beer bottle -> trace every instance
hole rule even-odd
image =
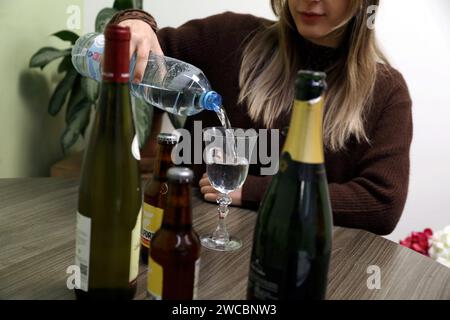
[[[200,258],[200,242],[197,233],[193,230],[192,223],[191,194],[191,185],[193,177],[193,173],[189,168],[173,167],[167,171],[168,187],[168,195],[161,228],[157,231],[152,240],[149,254],[147,288],[149,299],[180,300],[188,300],[195,299],[196,295]]]
[[[142,223],[141,240],[141,259],[144,264],[148,264],[148,251],[152,237],[161,226],[166,197],[168,189],[166,176],[167,170],[173,166],[173,163],[171,159],[171,152],[178,140],[177,136],[169,133],[160,133],[157,138],[158,146],[156,158],[152,177],[146,185],[144,189],[144,197]]]
[[[280,161],[279,171],[273,179],[261,204],[255,229],[251,260],[247,295],[248,299],[277,300],[324,299],[326,293],[328,269],[330,260],[332,233],[332,216],[324,160],[322,125],[323,113],[323,93],[326,87],[325,74],[311,71],[300,71],[297,76],[295,98],[289,130]]]

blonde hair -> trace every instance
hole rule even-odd
[[[334,151],[345,149],[346,143],[352,135],[359,142],[364,141],[369,142],[364,125],[365,119],[371,104],[378,66],[389,65],[388,61],[376,44],[374,32],[367,25],[367,7],[374,5],[379,6],[379,0],[350,0],[349,22],[337,32],[345,32],[341,46],[344,51],[337,62],[327,70],[328,89],[325,98],[325,111],[323,127],[324,137],[324,143],[327,148]],[[253,121],[261,121],[267,128],[273,128],[280,117],[289,114],[294,97],[294,79],[300,65],[299,58],[302,54],[296,45],[299,35],[292,17],[286,0],[271,0],[271,4],[275,14],[280,18],[277,22],[266,26],[255,34],[245,47],[241,66],[239,82],[241,91],[239,98],[240,103],[246,102],[249,114]]]

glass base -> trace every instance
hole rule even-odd
[[[238,249],[242,247],[242,241],[238,239],[231,236],[229,240],[230,241],[219,241],[215,239],[214,239],[212,235],[206,235],[200,237],[201,243],[206,248],[218,251],[233,251]]]

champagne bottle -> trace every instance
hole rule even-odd
[[[326,294],[327,278],[331,249],[332,227],[332,216],[324,160],[322,123],[323,117],[323,93],[326,87],[325,74],[311,71],[299,71],[296,80],[295,98],[288,135],[281,155],[279,171],[272,181],[261,204],[255,229],[251,259],[247,295],[248,299],[279,300],[324,299]]]
[[[173,167],[167,173],[169,188],[166,206],[161,227],[154,236],[151,242],[148,266],[148,284],[147,289],[149,298],[156,300],[190,300],[196,298],[200,259],[200,242],[197,234],[192,228],[191,185],[193,177],[193,173],[189,168]]]
[[[170,169],[173,165],[171,158],[171,152],[178,140],[176,135],[165,133],[158,134],[158,148],[152,177],[146,185],[144,189],[144,198],[142,222],[141,243],[141,259],[144,264],[148,264],[148,253],[151,240],[154,235],[161,225],[168,189],[166,174],[168,169]]]
[[[139,259],[141,214],[142,198],[140,184],[140,176],[136,152],[139,152],[134,128],[128,82],[130,29],[110,24],[105,31],[105,49],[103,79],[97,113],[87,148],[85,152],[79,196],[77,219],[76,261],[81,273],[81,287],[75,292],[78,299],[132,299],[136,291]]]

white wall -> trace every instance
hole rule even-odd
[[[411,169],[410,192],[402,219],[394,232],[388,238],[394,241],[404,237],[410,232],[430,227],[434,230],[439,230],[450,223],[450,127],[449,123],[450,115],[450,0],[395,0],[382,2],[377,23],[379,37],[384,49],[394,66],[402,72],[409,86],[413,102],[414,137],[411,154]]]
[[[43,0],[39,1],[23,0],[15,1],[0,1],[0,37],[2,41],[0,49],[0,178],[48,176],[50,172],[50,166],[62,157],[60,143],[60,137],[65,127],[64,122],[65,107],[56,118],[48,114],[47,109],[48,103],[52,93],[63,76],[57,72],[58,62],[52,62],[43,70],[29,68],[29,61],[33,54],[43,47],[49,46],[64,49],[68,47],[67,43],[49,35],[67,27],[67,21],[70,15],[66,13],[68,8],[82,5],[82,0]],[[80,29],[74,29],[74,32],[81,33]]]
[[[428,226],[436,230],[450,223],[450,126],[447,121],[450,117],[450,0],[383,0],[377,24],[379,39],[392,64],[402,72],[409,86],[413,101],[414,137],[411,154],[411,173],[410,190],[404,214],[396,230],[387,238],[397,241],[413,230],[421,230]],[[168,26],[178,26],[189,19],[198,18],[225,11],[243,12],[270,18],[274,17],[270,9],[269,0],[149,0],[144,0],[144,9],[153,14],[161,27]],[[95,16],[100,8],[111,5],[113,1],[85,1],[85,30],[92,30]]]

